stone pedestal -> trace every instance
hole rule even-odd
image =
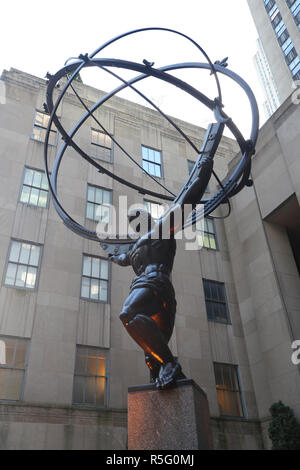
[[[130,387],[128,391],[128,450],[204,450],[213,448],[208,402],[206,395],[203,391],[193,380],[187,379],[178,380],[176,387],[165,390],[157,390],[153,384]]]

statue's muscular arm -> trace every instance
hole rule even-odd
[[[117,255],[109,255],[109,259],[120,266],[127,266],[131,265],[129,254],[129,252],[116,256]]]

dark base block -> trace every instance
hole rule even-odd
[[[178,381],[175,387],[167,390],[157,390],[153,384],[130,387],[128,391],[128,450],[205,450],[213,448],[212,433],[210,427],[209,409],[206,394],[193,380],[183,379]]]

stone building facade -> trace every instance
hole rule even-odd
[[[50,199],[44,177],[43,143],[47,118],[44,111],[46,81],[11,68],[2,74],[1,87],[5,92],[0,107],[1,164],[0,169],[0,267],[2,278],[0,293],[0,449],[127,449],[127,386],[147,383],[149,379],[142,352],[128,335],[119,320],[119,314],[133,275],[131,269],[108,264],[106,254],[97,243],[78,237],[62,224]],[[291,361],[291,343],[300,337],[299,308],[299,194],[300,188],[298,107],[288,99],[262,128],[253,165],[254,188],[247,188],[233,200],[233,212],[229,219],[209,219],[198,230],[198,237],[205,245],[199,250],[187,250],[184,242],[179,240],[172,278],[177,297],[177,316],[170,348],[183,366],[184,373],[204,389],[208,397],[216,449],[260,449],[269,447],[266,431],[270,405],[279,399],[291,406],[300,419],[300,368]],[[140,105],[115,97],[106,103],[96,115],[128,152],[176,194],[188,175],[190,162],[198,157],[184,140],[158,113]],[[95,213],[106,217],[108,204],[118,205],[119,196],[127,195],[129,204],[146,204],[154,215],[159,213],[158,201],[134,192],[96,171],[68,149],[58,184],[63,203],[74,218],[87,227],[96,228]],[[88,120],[77,137],[79,144],[86,148],[108,168],[141,186],[156,190],[156,184],[125,158],[121,151]],[[233,140],[223,137],[217,156],[215,169],[223,179],[233,164],[238,148]],[[82,116],[82,106],[70,92],[64,99],[59,112],[60,118],[68,130]],[[206,130],[189,123],[175,120],[199,148]],[[77,84],[78,91],[88,105],[95,103],[104,92],[82,84]],[[50,159],[52,163],[60,143],[54,128],[51,136]],[[207,191],[214,192],[217,186],[212,179]]]
[[[278,90],[280,103],[285,101],[296,87],[295,81],[300,80],[300,4],[299,0],[247,0],[265,54]]]

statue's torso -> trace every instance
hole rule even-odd
[[[165,274],[170,275],[173,265],[174,258],[176,251],[176,242],[173,238],[169,240],[150,240],[145,244],[139,247],[138,243],[132,248],[130,255],[130,262],[136,275],[140,275],[145,272],[154,271],[163,271]]]

